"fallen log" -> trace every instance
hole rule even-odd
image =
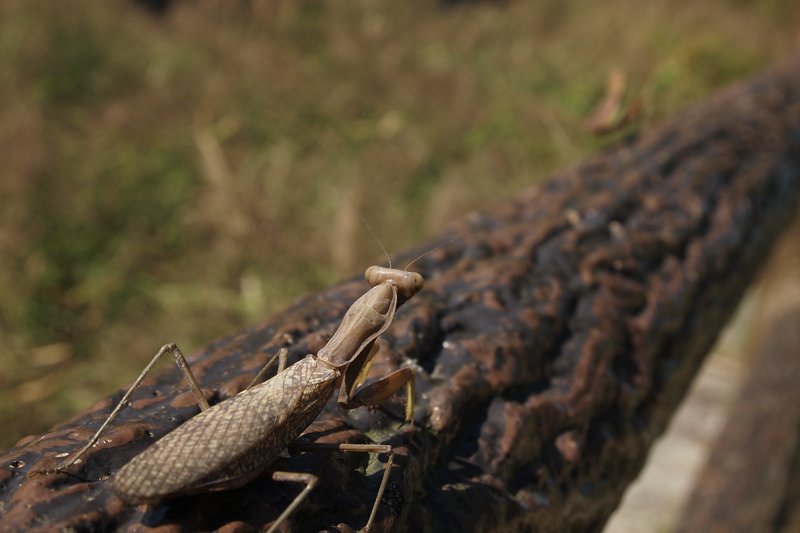
[[[306,434],[306,440],[332,442],[374,441],[392,444],[399,454],[378,517],[379,531],[515,531],[598,530],[644,462],[648,447],[663,430],[703,359],[800,198],[800,60],[791,60],[682,112],[667,123],[525,193],[488,214],[469,217],[446,234],[396,259],[398,263],[470,229],[475,231],[434,251],[416,264],[428,281],[424,290],[404,306],[381,341],[373,375],[382,375],[404,364],[415,368],[418,393],[414,427],[400,427],[400,400],[379,411],[341,412],[332,401]],[[110,432],[88,455],[78,475],[26,476],[56,454],[72,451],[96,429],[122,395],[121,391],[46,434],[24,439],[0,458],[0,522],[7,530],[71,528],[96,529],[141,525],[172,530],[218,529],[235,531],[260,528],[274,519],[301,487],[271,482],[267,474],[239,489],[180,498],[145,507],[129,507],[110,493],[106,479],[144,448],[197,412],[174,368],[146,381]],[[348,306],[366,287],[362,280],[352,279],[302,299],[259,326],[212,343],[192,357],[197,376],[215,402],[241,390],[272,353],[286,345],[292,362],[322,346]],[[357,454],[302,454],[278,459],[276,469],[315,472],[323,481],[286,526],[299,531],[363,526],[380,478],[379,466]]]

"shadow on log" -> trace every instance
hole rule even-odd
[[[702,360],[800,198],[800,61],[792,61],[726,90],[631,143],[601,155],[488,214],[469,218],[445,235],[397,259],[397,263],[469,229],[474,232],[433,252],[417,264],[428,281],[426,288],[403,308],[381,341],[372,375],[382,375],[401,365],[412,365],[417,375],[418,402],[415,427],[400,427],[400,400],[380,411],[343,413],[331,402],[305,438],[318,441],[373,441],[393,444],[399,454],[378,517],[379,531],[590,531],[601,527],[644,462],[648,447],[663,430]],[[48,457],[76,449],[104,419],[121,392],[41,437],[28,437],[0,458],[0,519],[6,529],[53,528],[97,529],[137,525],[233,531],[257,529],[273,520],[301,487],[270,482],[268,474],[237,490],[173,499],[151,507],[125,505],[109,492],[106,480],[139,451],[196,413],[177,371],[172,369],[146,381],[111,432],[88,455],[79,478],[63,475],[25,477]],[[194,360],[199,379],[217,401],[239,392],[278,347],[289,347],[291,363],[321,347],[351,302],[367,288],[364,281],[354,279],[305,298],[262,325],[208,345]],[[296,530],[347,529],[364,525],[380,478],[379,465],[355,454],[305,454],[278,459],[275,469],[315,472],[323,481],[286,527]]]

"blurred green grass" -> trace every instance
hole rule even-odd
[[[583,127],[604,93],[608,72],[619,68],[629,80],[626,102],[641,101],[644,111],[636,127],[643,127],[790,52],[800,28],[800,12],[790,0],[610,1],[471,2],[449,7],[430,1],[360,1],[178,2],[164,18],[154,18],[128,2],[85,1],[78,8],[54,1],[5,0],[0,6],[0,142],[3,149],[0,182],[0,381],[0,445],[9,446],[25,434],[42,431],[131,380],[161,344],[173,339],[188,349],[258,321],[299,295],[362,269],[379,255],[379,246],[358,221],[360,211],[392,252],[441,231],[450,219],[503,199],[610,143],[616,136],[596,138]]]

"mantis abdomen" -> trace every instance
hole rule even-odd
[[[331,395],[340,372],[310,355],[269,380],[203,411],[160,439],[125,465],[114,477],[113,489],[124,500],[134,503],[154,501],[162,498],[242,485],[262,472],[318,415]]]

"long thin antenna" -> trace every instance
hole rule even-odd
[[[381,240],[377,234],[362,213],[358,209],[358,204],[354,200],[353,195],[349,192],[345,190],[341,190],[340,193],[344,195],[347,200],[355,209],[359,217],[368,230],[378,243],[387,260],[389,268],[392,268],[392,264],[391,259]]]
[[[407,264],[404,270],[408,270],[409,267],[419,260],[423,258],[431,253],[465,237],[480,230],[488,228],[490,225],[504,218],[505,217],[498,217],[492,219],[488,222],[472,229],[468,231],[464,232],[429,250],[417,257]]]
[[[388,262],[388,266],[391,270],[392,266],[391,259],[387,251],[382,243],[380,239],[367,220],[360,211],[357,211],[362,221],[365,225],[369,231],[376,239]]]

